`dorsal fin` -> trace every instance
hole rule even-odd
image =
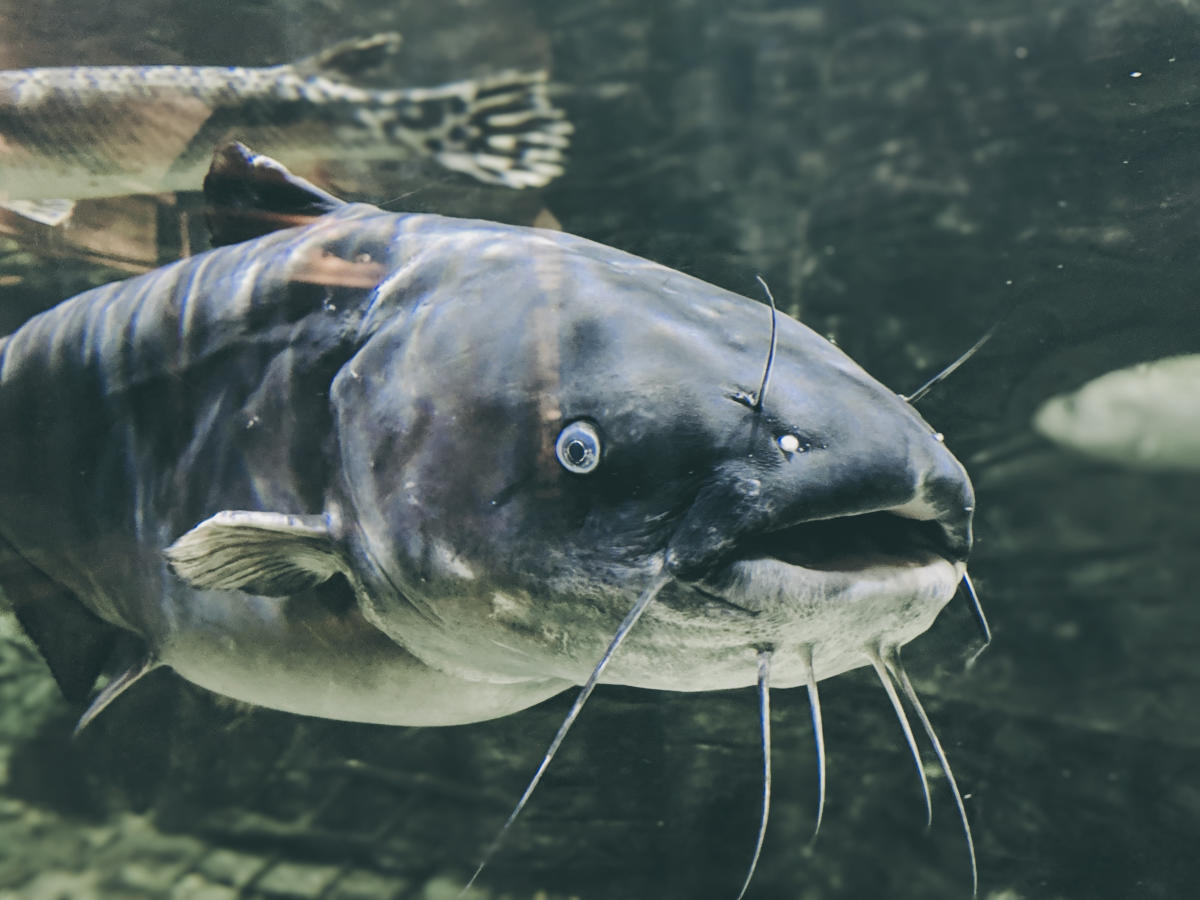
[[[305,224],[342,206],[344,202],[296,175],[272,158],[254,152],[241,143],[232,142],[217,148],[203,186],[211,244],[215,247],[241,242],[281,229]]]
[[[355,38],[340,42],[292,64],[292,68],[304,75],[315,75],[353,77],[378,67],[390,56],[396,53],[402,41],[401,35],[396,32],[385,32],[362,38]]]

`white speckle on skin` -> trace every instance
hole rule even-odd
[[[480,258],[486,260],[493,260],[507,257],[511,255],[508,244],[501,242],[494,242],[484,247],[479,254]]]
[[[548,646],[556,647],[564,654],[568,654],[570,647],[570,638],[569,633],[565,630],[547,623],[544,623],[540,631],[543,643]]]
[[[796,435],[788,434],[778,437],[778,446],[786,453],[796,453],[800,448],[800,443],[799,439]]]
[[[492,604],[492,618],[511,620],[519,617],[522,607],[515,599],[504,593],[498,591],[493,593],[491,600]]]
[[[476,576],[475,572],[465,560],[446,544],[439,542],[433,546],[432,558],[435,566],[441,575],[449,575],[466,580],[474,580]]]
[[[750,478],[742,480],[741,488],[743,496],[747,498],[756,498],[760,496],[761,492],[761,480],[754,478]]]

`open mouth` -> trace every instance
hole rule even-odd
[[[914,590],[934,576],[918,574],[936,562],[959,564],[965,559],[967,548],[953,538],[953,527],[938,519],[914,519],[895,512],[881,511],[799,523],[773,531],[747,534],[702,577],[690,582],[693,591],[710,601],[745,611],[760,612],[779,603],[792,604],[805,597],[835,596],[855,585],[890,585],[889,594]],[[948,577],[949,568],[936,578]],[[953,583],[961,576],[953,573]]]
[[[848,572],[888,562],[903,564],[927,559],[932,555],[954,560],[964,555],[951,546],[943,527],[937,520],[919,520],[884,511],[802,523],[746,539],[735,554],[742,559],[774,558],[788,564],[814,570]]]

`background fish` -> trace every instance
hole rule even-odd
[[[1055,443],[1094,458],[1139,469],[1162,470],[1200,470],[1200,353],[1166,358],[1110,372],[1088,382],[1074,392],[1053,397],[1039,407],[1033,418],[1034,429]]]
[[[399,34],[387,33],[343,43],[295,63],[261,68],[162,66],[40,68],[0,72],[0,202],[51,225],[70,214],[70,199],[194,189],[205,172],[214,146],[233,137],[295,161],[301,171],[322,160],[392,160],[423,156],[484,183],[515,188],[539,187],[561,174],[571,126],[548,99],[546,71],[511,72],[427,88],[372,89],[351,83],[350,78],[378,65],[399,46]]]

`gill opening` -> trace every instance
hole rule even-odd
[[[495,837],[485,850],[477,867],[458,895],[459,900],[465,897],[500,847],[511,826],[525,807],[567,734],[615,653],[651,602],[672,578],[660,562],[649,583],[625,617],[570,708],[544,755],[542,760],[521,797]]]

